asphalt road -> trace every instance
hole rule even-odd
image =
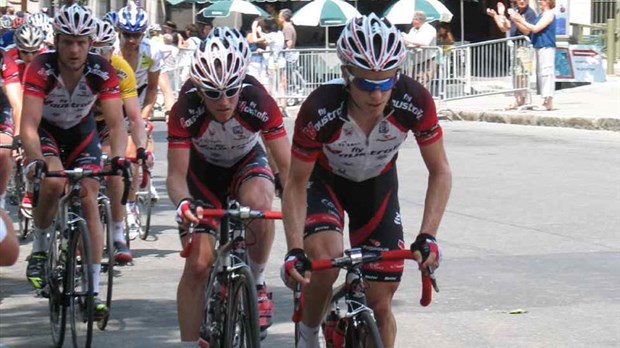
[[[394,304],[398,326],[397,347],[616,347],[620,346],[620,162],[620,133],[478,123],[446,122],[444,126],[446,145],[454,177],[452,196],[443,221],[439,237],[445,259],[437,275],[441,290],[430,307],[422,308],[418,303],[420,288],[418,271],[411,264],[406,271]],[[106,332],[95,331],[94,347],[174,347],[179,341],[175,307],[176,288],[183,262],[179,255],[180,245],[174,223],[173,208],[165,195],[165,126],[159,122],[156,127],[157,152],[155,182],[162,196],[154,216],[154,234],[146,241],[137,240],[132,244],[135,260],[133,265],[117,268],[111,321]],[[35,297],[25,279],[25,258],[31,249],[29,241],[22,246],[18,265],[0,269],[0,343],[10,347],[50,347],[46,300]],[[415,142],[410,138],[400,152],[399,164],[401,209],[408,241],[414,240],[422,213],[426,176]],[[278,266],[286,250],[280,223],[266,280],[273,291],[276,304],[275,322],[262,345],[274,348],[293,346],[293,326],[290,322],[292,295],[279,281]]]

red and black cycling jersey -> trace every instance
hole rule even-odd
[[[6,110],[11,108],[9,101],[2,88],[1,87],[13,83],[19,83],[19,70],[17,65],[13,59],[3,50],[0,49],[0,113]],[[3,124],[12,120],[9,119],[2,119],[0,122]]]
[[[209,163],[226,168],[231,167],[251,151],[258,142],[260,133],[267,141],[286,136],[282,115],[275,101],[264,89],[253,84],[251,80],[245,80],[239,95],[239,100],[231,119],[223,123],[216,120],[209,113],[201,96],[191,80],[187,80],[181,89],[178,100],[171,110],[168,126],[168,136],[169,148],[193,148],[192,154],[196,153]]]
[[[68,129],[78,124],[86,117],[90,115],[96,101],[115,98],[120,98],[119,83],[116,72],[110,63],[100,55],[88,54],[82,77],[72,92],[68,91],[63,82],[59,70],[57,53],[55,51],[37,55],[27,67],[24,78],[24,94],[41,98],[44,102],[42,118],[51,124],[62,129]]]
[[[23,82],[23,78],[27,64],[19,57],[19,50],[16,46],[12,46],[7,50],[7,54],[14,60],[18,67],[19,71],[19,76],[20,82]],[[34,54],[36,55],[47,52],[47,48],[41,48]]]
[[[438,123],[435,104],[429,92],[418,82],[407,76],[402,75],[394,87],[383,117],[367,137],[361,129],[348,115],[347,110],[348,92],[342,79],[335,80],[316,89],[302,104],[296,120],[291,154],[304,161],[318,161],[324,167],[335,174],[356,182],[360,182],[377,176],[386,171],[393,165],[400,147],[407,137],[409,131],[413,132],[418,144],[422,146],[433,143],[442,137],[442,130]]]

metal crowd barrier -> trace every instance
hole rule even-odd
[[[437,47],[410,48],[402,73],[412,77],[424,85],[436,100],[443,101],[475,97],[485,95],[513,93],[519,91],[529,92],[536,87],[534,50],[525,36],[476,43]],[[341,77],[340,62],[334,49],[294,49],[277,52],[263,52],[253,54],[248,73],[260,81],[281,106],[291,106],[300,104],[315,88],[328,81]],[[173,80],[173,90],[178,91],[188,76],[189,60],[180,60],[176,70],[171,73]]]

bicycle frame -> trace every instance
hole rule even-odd
[[[245,221],[258,218],[266,218],[277,219],[281,218],[281,213],[267,212],[252,210],[248,207],[241,206],[238,202],[229,199],[227,203],[227,209],[205,209],[204,216],[217,217],[221,218],[220,231],[214,254],[214,259],[205,289],[205,299],[203,319],[200,330],[200,339],[210,342],[211,347],[231,347],[233,341],[245,342],[250,347],[259,346],[258,307],[256,292],[256,286],[248,264],[245,241]],[[191,251],[194,231],[192,225],[188,234],[189,241],[181,253],[181,257],[187,257]],[[234,317],[236,308],[244,308],[244,314],[238,318]],[[237,307],[238,300],[242,303],[242,307]]]

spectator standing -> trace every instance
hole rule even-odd
[[[277,83],[283,79],[278,77],[285,73],[284,69],[286,62],[282,55],[285,45],[285,38],[283,32],[279,29],[275,19],[269,18],[264,21],[264,25],[262,29],[264,40],[267,46],[265,56],[267,69],[268,85],[269,94],[278,101],[278,104],[285,117],[284,102],[282,98],[275,98],[283,93],[281,86]]]
[[[534,24],[530,23],[517,11],[513,9],[508,10],[511,20],[524,34],[529,35],[533,46],[536,52],[536,60],[538,93],[542,95],[544,101],[542,106],[547,110],[553,110],[553,99],[555,88],[555,51],[556,43],[555,39],[556,31],[556,19],[553,9],[555,6],[555,0],[540,0],[541,13],[537,17]]]
[[[256,17],[252,23],[250,32],[246,36],[246,40],[248,41],[250,49],[252,53],[250,64],[248,66],[248,74],[256,78],[263,86],[267,87],[268,83],[266,73],[265,59],[262,53],[266,47],[266,41],[262,29],[265,19],[262,17]]]
[[[431,24],[426,22],[426,14],[422,11],[415,11],[412,21],[412,27],[407,34],[402,33],[403,38],[407,46],[415,48],[414,63],[413,68],[412,77],[424,85],[428,89],[433,78],[436,68],[435,58],[436,54],[435,50],[428,47],[433,47],[437,45],[437,30]]]
[[[517,47],[514,71],[516,83],[516,88],[525,89],[529,88],[529,77],[531,62],[530,46],[525,46]],[[497,12],[493,9],[487,9],[487,13],[495,22],[500,31],[509,33],[509,37],[515,37],[524,35],[529,36],[526,32],[520,30],[516,23],[509,20],[506,16],[506,8],[502,2],[497,2]],[[534,24],[536,21],[536,13],[529,5],[528,0],[515,0],[516,11],[527,23]],[[524,90],[515,92],[515,103],[508,108],[513,109],[525,105],[527,97],[527,90]]]
[[[451,46],[453,45],[455,41],[451,29],[450,24],[445,22],[440,22],[437,33],[437,45],[442,46]]]
[[[296,67],[299,55],[299,53],[294,51],[288,51],[294,49],[296,45],[297,35],[296,30],[291,21],[292,13],[291,9],[282,9],[279,14],[279,17],[282,24],[282,30],[285,42],[285,47],[284,55],[286,67],[281,80],[281,87],[282,91],[294,90],[294,87],[288,85],[293,81],[292,77],[292,73]],[[285,110],[282,114],[286,115]]]
[[[164,98],[164,103],[166,122],[167,122],[169,113],[175,101],[175,97],[174,93],[178,90],[179,80],[177,68],[177,60],[179,51],[178,47],[173,44],[173,38],[171,34],[163,34],[163,45],[160,46],[160,51],[162,55],[162,59],[163,63],[161,72],[159,78],[158,84]]]

